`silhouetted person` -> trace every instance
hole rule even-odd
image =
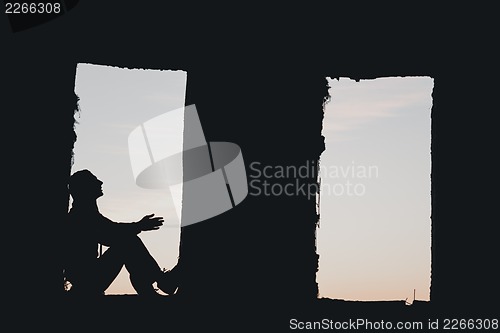
[[[175,291],[176,285],[172,281],[172,275],[162,271],[137,234],[143,231],[157,230],[163,223],[163,217],[154,217],[154,214],[144,216],[139,222],[121,223],[114,222],[100,214],[97,204],[97,199],[103,195],[101,187],[103,183],[88,170],[82,170],[72,174],[68,185],[69,191],[73,199],[72,207],[68,215],[68,222],[65,251],[65,275],[72,285],[71,292],[80,295],[102,295],[119,273],[124,264],[129,273],[132,285],[139,295],[151,296],[159,294],[154,290],[153,283],[157,281],[157,287],[169,295]],[[110,247],[98,258],[98,243]]]

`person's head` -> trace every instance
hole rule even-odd
[[[102,186],[103,182],[100,180],[88,170],[84,169],[76,172],[71,176],[68,185],[69,192],[74,200],[81,199],[86,199],[93,200],[103,195]]]

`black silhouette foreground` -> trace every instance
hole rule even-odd
[[[68,215],[67,233],[65,239],[65,262],[64,269],[65,279],[71,283],[70,293],[75,295],[88,296],[103,295],[106,290],[117,276],[124,264],[130,275],[130,282],[140,296],[159,296],[152,284],[156,282],[158,288],[168,294],[173,294],[177,288],[178,282],[178,270],[175,268],[170,271],[162,271],[138,235],[142,231],[158,230],[164,221],[162,217],[156,217],[152,214],[144,216],[139,222],[123,223],[114,222],[102,215],[98,210],[97,199],[103,195],[102,186],[103,182],[87,170],[81,170],[74,173],[71,177],[68,185],[69,191],[73,199],[73,203]],[[99,244],[105,245],[109,247],[103,254],[99,255]]]

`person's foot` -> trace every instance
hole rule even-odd
[[[164,269],[160,277],[157,281],[157,286],[160,290],[169,295],[170,295],[174,294],[178,287],[179,283],[179,276],[178,271],[174,269],[170,270],[166,270]]]
[[[164,297],[164,296],[157,292],[156,289],[152,288],[150,289],[142,290],[137,294],[141,297],[148,298],[155,298]]]
[[[152,297],[163,296],[157,292],[153,286],[151,281],[147,281],[135,275],[130,275],[130,280],[132,285],[136,291],[139,296],[144,297],[148,297],[148,298]]]

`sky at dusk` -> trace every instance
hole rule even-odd
[[[331,100],[325,107],[323,133],[325,137],[326,149],[321,156],[320,227],[317,232],[317,244],[320,257],[320,267],[317,276],[321,297],[355,300],[413,300],[413,288],[419,300],[429,300],[430,284],[430,244],[431,226],[430,167],[431,113],[433,80],[427,77],[397,77],[357,81],[344,78],[329,80]]]
[[[114,67],[85,64],[79,64],[77,70],[75,92],[79,97],[80,112],[75,115],[77,139],[74,149],[74,161],[72,172],[87,168],[103,181],[104,196],[98,199],[98,205],[101,213],[113,221],[132,222],[140,220],[144,215],[153,213],[166,219],[163,226],[158,230],[139,233],[139,235],[161,268],[171,269],[178,262],[180,227],[172,196],[168,189],[145,189],[136,185],[132,170],[128,147],[128,135],[137,127],[154,117],[184,106],[186,83],[186,71],[134,70],[122,69]],[[105,294],[119,294],[136,293],[129,282],[127,269],[122,269],[121,273],[108,289]]]

